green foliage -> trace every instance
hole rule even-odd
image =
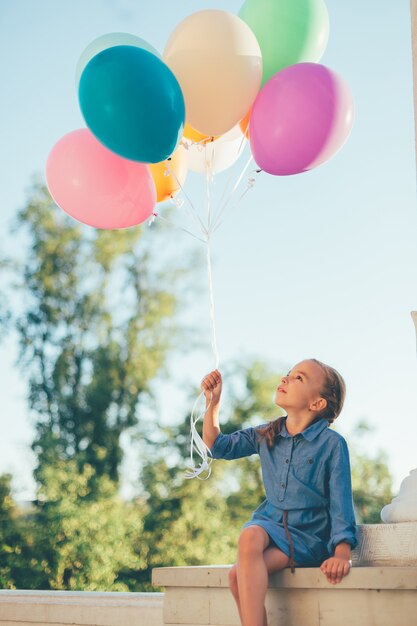
[[[363,524],[367,523],[372,524],[381,523],[380,512],[385,505],[391,502],[393,497],[392,488],[392,478],[389,471],[387,455],[384,451],[379,450],[376,454],[371,455],[363,450],[361,446],[368,433],[372,432],[372,427],[365,421],[361,421],[357,425],[350,442],[350,450],[353,496],[357,522]]]
[[[54,205],[44,186],[34,186],[28,205],[19,212],[17,223],[19,232],[25,233],[28,243],[22,268],[15,269],[24,279],[17,286],[22,294],[23,312],[14,316],[20,342],[20,365],[29,383],[29,406],[36,416],[37,436],[32,446],[38,458],[37,480],[41,481],[44,475],[43,468],[65,460],[76,460],[81,474],[85,463],[94,467],[94,477],[107,476],[117,483],[122,455],[120,444],[121,434],[138,423],[139,400],[149,391],[149,384],[163,366],[175,332],[173,318],[176,308],[176,300],[172,292],[174,273],[160,273],[155,267],[140,228],[109,232],[90,229],[77,224]]]
[[[123,502],[117,494],[117,489],[113,481],[103,475],[94,481],[94,492],[91,488],[94,469],[86,464],[80,474],[75,461],[61,461],[57,465],[44,467],[34,520],[38,529],[36,562],[40,563],[48,589],[127,591],[128,587],[117,578],[122,569],[143,568],[146,556],[135,553],[135,538],[142,526],[142,514],[133,503]]]
[[[164,459],[148,463],[143,469],[142,474],[143,486],[146,492],[146,512],[143,520],[144,528],[142,538],[148,548],[146,568],[141,571],[136,572],[135,585],[137,589],[150,591],[155,590],[150,584],[152,567],[186,565],[199,565],[207,563],[223,563],[232,561],[237,538],[238,528],[233,527],[230,522],[226,503],[220,492],[218,482],[211,479],[203,482],[184,479],[182,470],[175,466],[169,466]]]
[[[2,475],[0,478],[0,588],[10,587],[11,572],[10,555],[14,552],[17,541],[17,531],[13,513],[14,503],[10,491],[11,475]]]
[[[40,582],[36,566],[32,559],[32,550],[34,542],[33,528],[28,515],[22,515],[12,498],[11,489],[11,475],[5,474],[0,477],[0,588],[14,589],[19,588],[32,588]]]

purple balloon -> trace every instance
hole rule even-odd
[[[285,68],[276,74],[267,82],[259,93],[253,105],[250,121],[250,140],[252,152],[257,165],[263,170],[271,174],[283,176],[297,174],[314,168],[331,158],[342,147],[349,135],[354,121],[354,106],[352,96],[346,83],[333,71],[320,64],[312,63],[300,63]]]

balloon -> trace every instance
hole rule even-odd
[[[103,50],[91,59],[84,70],[80,79],[79,94],[80,107],[88,127],[105,146],[119,155],[129,159],[150,163],[157,163],[167,158],[175,149],[182,136],[185,113],[183,96],[177,80],[174,75],[164,62],[146,50],[131,46],[117,46]]]
[[[176,150],[169,159],[157,164],[152,164],[148,166],[156,187],[157,197],[157,202],[162,202],[172,197],[179,192],[185,181],[187,170],[187,150],[180,144]]]
[[[206,141],[211,141],[212,137],[205,135],[194,129],[191,125],[186,122],[183,133],[184,138],[196,143],[200,143]],[[218,135],[214,137],[215,139]]]
[[[351,93],[344,81],[333,71],[320,64],[302,63],[284,69],[269,80],[260,92],[253,106],[250,122],[250,142],[254,158],[259,167],[269,173],[276,175],[288,175],[300,173],[316,167],[331,158],[347,139],[352,128],[354,116],[354,106]]]
[[[301,62],[319,62],[327,45],[329,30],[329,21],[327,9],[324,0],[246,0],[238,14],[251,28],[258,40],[261,49],[263,62],[263,69],[262,86],[266,83],[273,75],[285,67]]]
[[[216,140],[200,145],[193,144],[188,147],[188,166],[190,170],[199,173],[206,173],[209,168],[211,172],[217,173],[222,171],[233,165],[242,154],[246,146],[247,142],[238,125]]]
[[[129,33],[117,33],[109,33],[101,36],[92,41],[85,49],[81,55],[76,67],[76,72],[75,72],[77,91],[82,72],[90,60],[97,54],[103,50],[112,47],[120,45],[127,45],[134,46],[146,50],[160,58],[159,52],[150,44],[141,38]]]
[[[248,140],[250,136],[249,133],[250,116],[251,116],[252,109],[250,109],[245,116],[239,123],[239,126],[241,130],[245,135]]]
[[[184,94],[187,113],[187,121],[199,132],[209,136],[221,135],[237,124],[251,106],[258,92],[262,74],[262,62],[260,48],[255,36],[247,24],[235,15],[221,10],[203,10],[189,16],[179,24],[169,39],[164,52],[164,60],[176,75]]]
[[[154,183],[148,168],[145,164],[133,162],[122,158],[108,150],[86,129],[80,129],[71,132],[60,139],[50,152],[46,167],[46,181],[51,195],[57,204],[67,213],[80,222],[97,228],[110,229],[127,228],[141,223],[151,215],[155,205],[156,192]]]

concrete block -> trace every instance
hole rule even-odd
[[[210,588],[208,592],[210,600],[210,611],[209,615],[210,619],[210,624],[222,624],[225,626],[231,626],[240,625],[239,616],[236,603],[231,593],[230,589],[224,587],[216,589]]]
[[[205,589],[201,589],[182,587],[172,587],[165,596],[163,614],[164,624],[168,623],[181,624],[210,624],[210,597]]]
[[[413,522],[404,522],[406,523],[386,524],[380,524],[358,525],[358,545],[352,552],[352,559],[353,565],[357,567],[368,566],[417,566],[417,523]]]
[[[268,589],[265,605],[267,612],[268,626],[293,626],[297,625],[312,626],[321,626],[319,615],[319,604],[317,595],[314,591],[301,589],[293,590],[289,594],[287,589]]]

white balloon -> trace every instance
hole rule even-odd
[[[243,153],[247,143],[247,139],[240,129],[239,124],[217,139],[213,141],[208,140],[204,143],[195,144],[184,138],[183,143],[188,149],[188,166],[189,170],[199,173],[205,173],[209,171],[216,173],[220,172],[232,166]]]

